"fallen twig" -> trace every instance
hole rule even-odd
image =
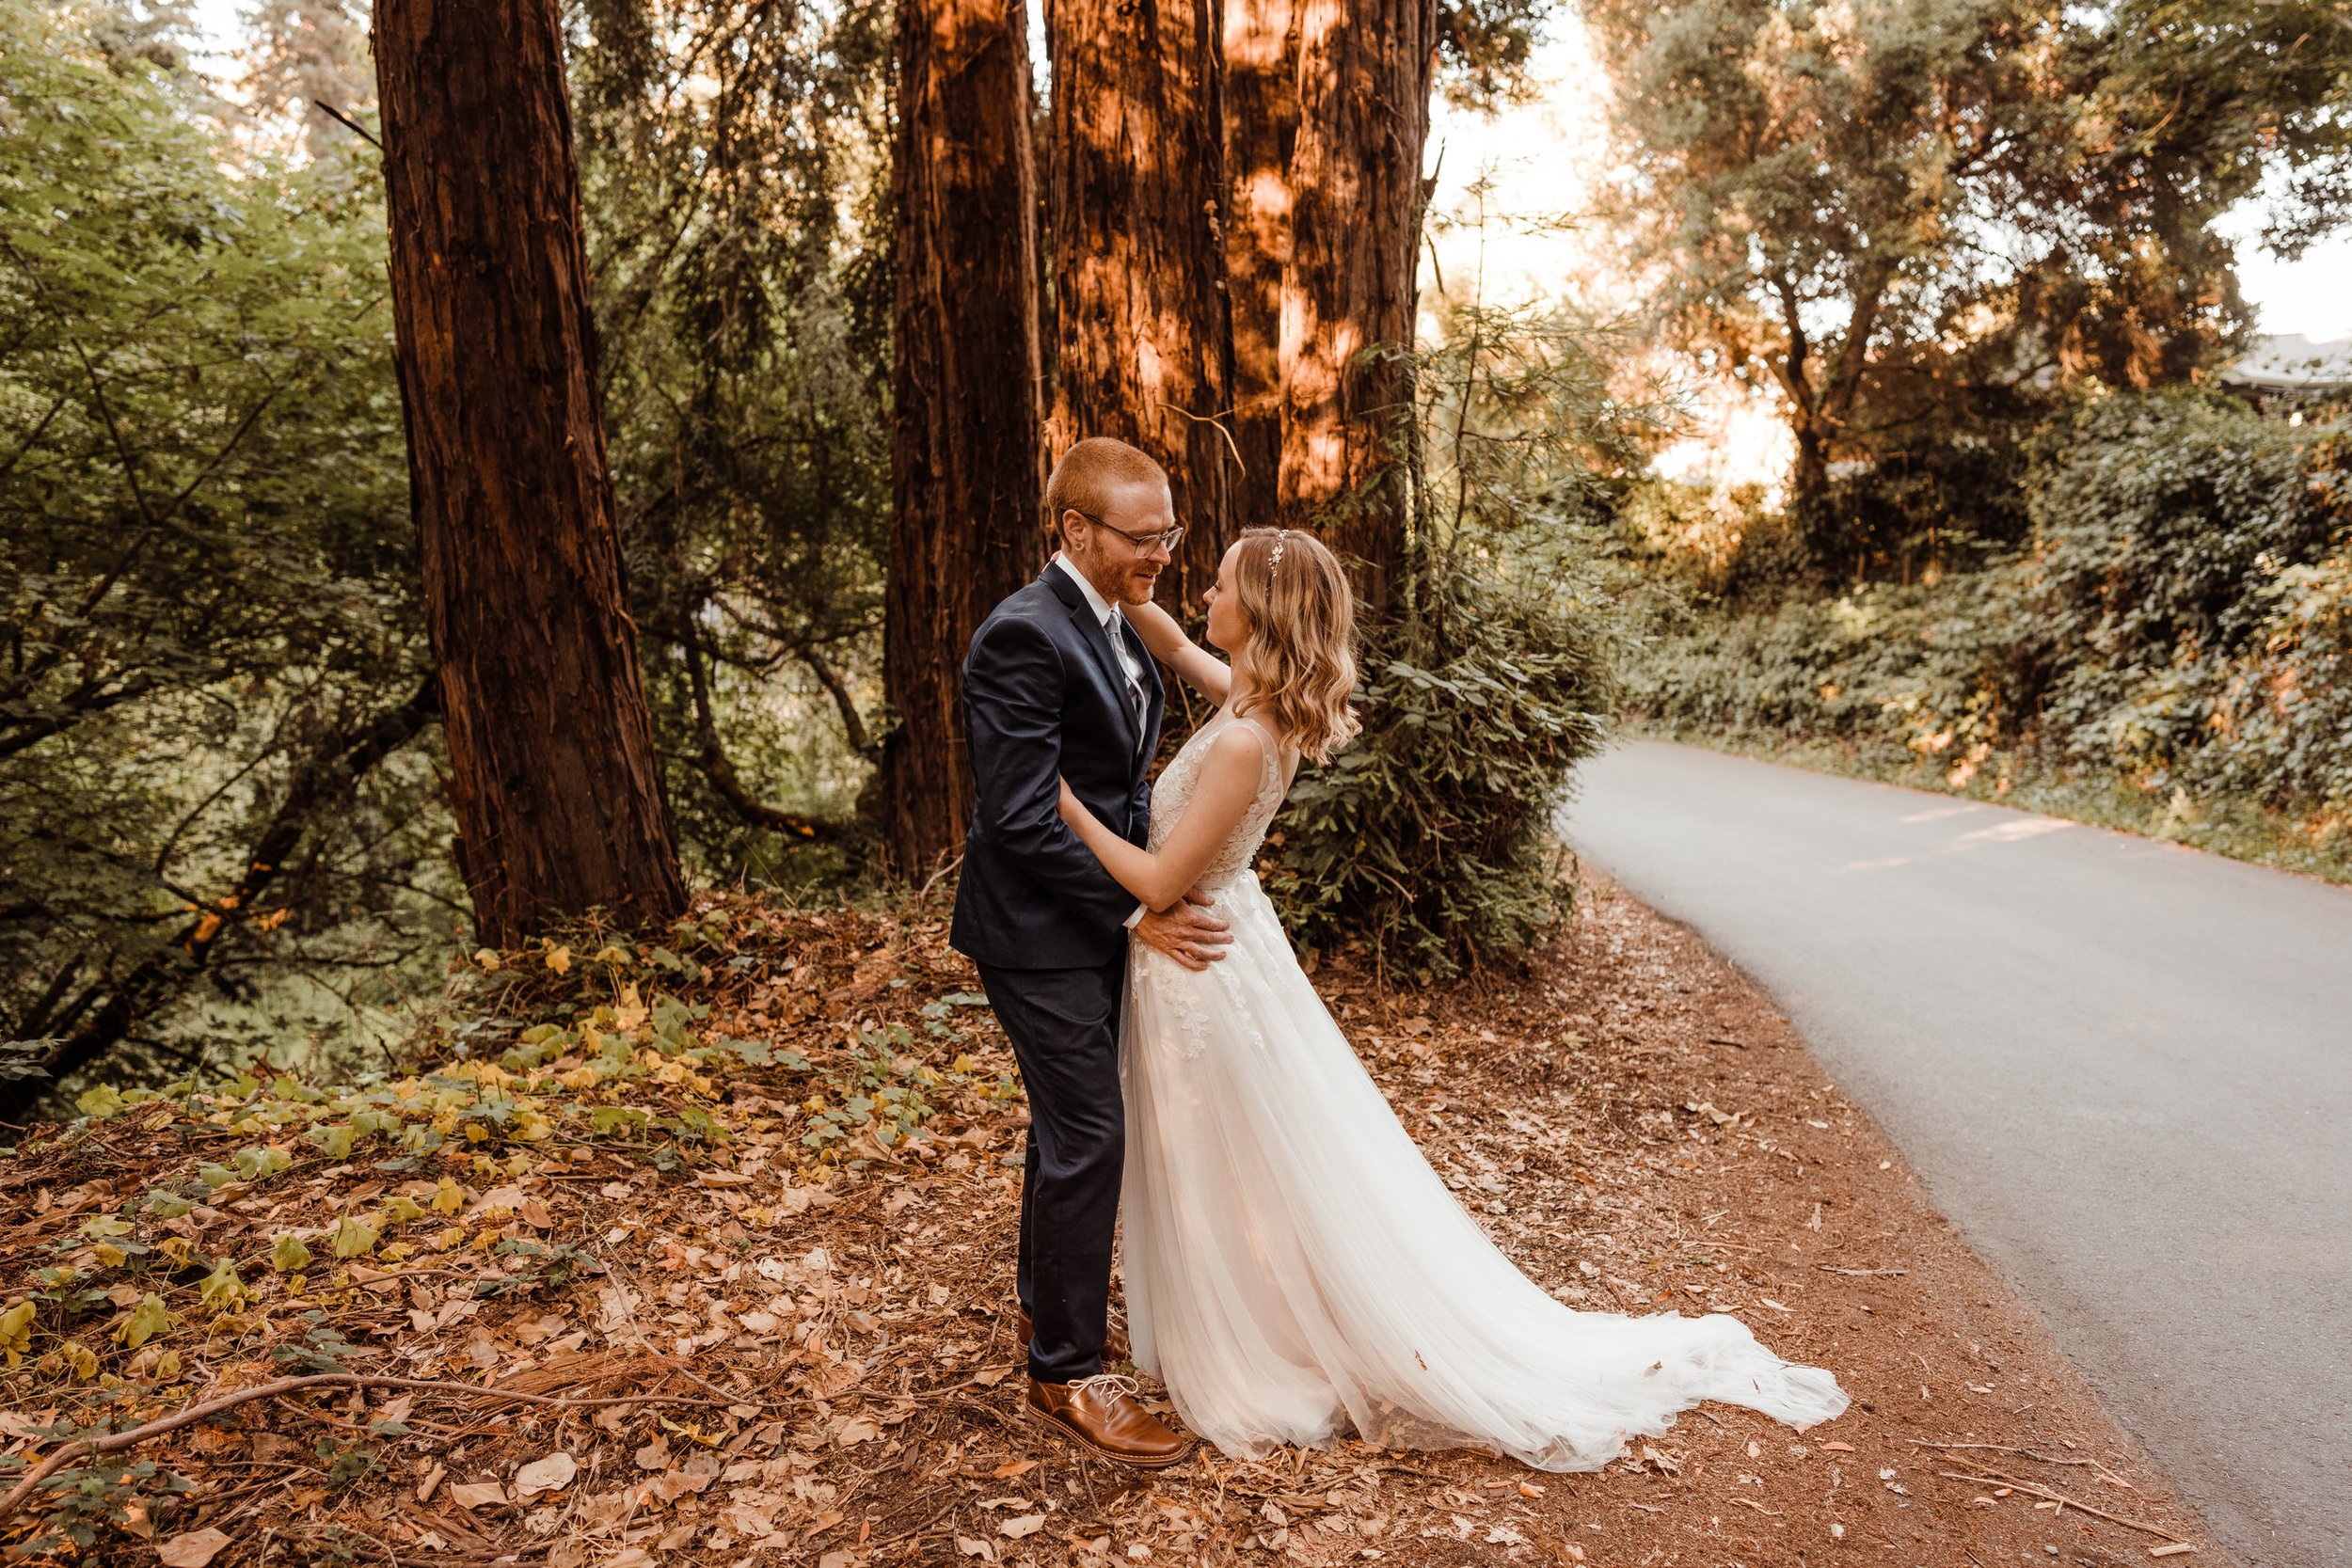
[[[718,1407],[716,1402],[639,1394],[582,1399],[545,1395],[446,1381],[345,1372],[309,1374],[259,1385],[204,1401],[124,1432],[69,1443],[30,1470],[0,1502],[0,1522],[12,1515],[46,1478],[74,1460],[89,1454],[119,1451],[249,1402],[326,1387],[396,1387],[574,1408],[654,1402]]]
[[[1859,1277],[1892,1276],[1907,1275],[1908,1270],[1898,1268],[1884,1268],[1856,1269],[1822,1264],[1816,1267],[1821,1271],[1840,1275]]]
[[[2091,1468],[2109,1483],[2127,1491],[2137,1491],[2130,1481],[2119,1476],[2094,1458],[2053,1456],[2030,1449],[2002,1444],[1907,1439],[1909,1446],[1926,1447],[1942,1450],[1984,1450],[2012,1453],[2039,1462],[2052,1465]]]
[[[2061,1513],[2068,1508],[2137,1530],[2160,1536],[2169,1542],[2185,1544],[2180,1537],[2161,1527],[2111,1513],[2083,1502],[2046,1487],[1995,1471],[1990,1477],[1956,1472],[1936,1472],[1939,1476],[1988,1486],[2008,1486],[2015,1490],[2026,1492],[2056,1503]]]

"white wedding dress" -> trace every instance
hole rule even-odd
[[[1278,1445],[1324,1446],[1350,1433],[1386,1448],[1482,1447],[1547,1470],[1595,1470],[1701,1400],[1747,1405],[1799,1428],[1836,1417],[1849,1402],[1830,1372],[1780,1361],[1731,1316],[1626,1315],[1571,1310],[1521,1275],[1461,1208],[1404,1130],[1303,973],[1251,864],[1295,766],[1255,720],[1219,713],[1170,762],[1153,793],[1151,843],[1157,849],[1186,808],[1207,743],[1233,722],[1258,730],[1265,761],[1260,794],[1201,880],[1233,936],[1223,960],[1193,973],[1138,942],[1132,943],[1120,1053],[1128,1127],[1122,1207],[1124,1290],[1136,1363],[1161,1381],[1189,1428],[1231,1456],[1263,1456]]]

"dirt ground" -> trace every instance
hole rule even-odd
[[[355,1346],[340,1364],[478,1391],[369,1389],[254,1402],[142,1449],[192,1483],[100,1535],[86,1560],[215,1564],[384,1561],[587,1564],[1284,1562],[1672,1565],[2122,1563],[2158,1555],[2225,1561],[2017,1301],[1937,1215],[1895,1151],[1827,1078],[1768,1000],[1690,933],[1603,886],[1526,975],[1385,993],[1344,964],[1317,976],[1393,1106],[1498,1243],[1541,1284],[1580,1308],[1733,1312],[1783,1355],[1832,1368],[1857,1402],[1838,1421],[1800,1434],[1746,1411],[1706,1405],[1598,1474],[1544,1475],[1477,1452],[1388,1453],[1353,1443],[1255,1465],[1203,1452],[1177,1470],[1142,1475],[1095,1461],[1025,1424],[1009,1308],[1021,1110],[1005,1049],[937,918],[775,915],[736,900],[734,959],[707,969],[714,1029],[803,1051],[810,1060],[677,1081],[730,1135],[715,1157],[670,1171],[609,1140],[523,1157],[463,1187],[475,1244],[314,1271],[312,1285],[262,1277],[243,1316],[217,1318],[183,1370],[110,1352],[118,1389],[139,1419],[286,1371],[270,1354],[304,1323],[334,1324]],[[1,1203],[31,1202],[0,1233],[0,1280],[56,1257],[62,1222],[161,1178],[165,1122],[129,1114],[101,1141],[27,1140]],[[931,1144],[893,1153],[863,1135],[819,1164],[806,1157],[810,1072],[901,1023],[899,1071],[930,1074]],[[316,1235],[386,1191],[364,1168],[309,1160],[280,1177],[300,1198],[218,1200],[172,1224],[224,1255],[299,1215]],[[34,1428],[87,1399],[32,1364],[0,1381],[4,1451],[31,1461],[50,1450]],[[486,1240],[518,1235],[578,1249],[581,1272],[516,1288]],[[614,1403],[500,1408],[502,1389]]]

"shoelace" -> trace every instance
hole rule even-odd
[[[1121,1395],[1133,1398],[1140,1395],[1140,1385],[1133,1378],[1120,1374],[1101,1372],[1081,1380],[1073,1385],[1073,1395],[1093,1392],[1106,1401]]]

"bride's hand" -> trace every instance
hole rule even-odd
[[[1064,777],[1057,780],[1059,786],[1058,809],[1063,820],[1073,828],[1078,826],[1086,809],[1074,794]]]

